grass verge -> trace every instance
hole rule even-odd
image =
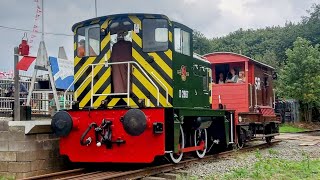
[[[16,178],[12,177],[9,177],[1,176],[0,174],[0,180],[14,180]]]
[[[204,178],[207,179],[216,179],[231,180],[235,179],[256,180],[298,180],[305,179],[307,180],[320,179],[320,159],[310,159],[308,155],[303,155],[303,159],[300,161],[280,159],[275,157],[262,157],[259,151],[256,152],[256,158],[259,160],[252,165],[244,167],[234,169],[229,172],[221,175],[214,175]],[[268,152],[272,154],[277,152]]]
[[[280,125],[279,129],[280,133],[291,133],[302,132],[310,129],[300,128],[302,127],[297,127],[291,124],[283,124],[281,125]]]

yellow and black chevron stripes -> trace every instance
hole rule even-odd
[[[100,96],[95,99],[94,97],[94,100],[93,107],[96,108],[100,106],[102,100],[104,100],[108,97],[106,96]],[[102,94],[110,94],[111,92],[111,85],[109,81],[109,85],[108,83],[107,88],[103,89],[105,90],[100,93]],[[107,85],[107,82],[106,83]]]
[[[132,91],[136,96],[137,97],[139,98],[137,99],[144,99],[146,102],[149,98],[145,95],[146,94],[142,92],[134,82],[138,80],[135,80],[134,78],[132,85]],[[155,106],[151,101],[150,103],[150,107],[155,107]]]
[[[93,91],[93,94],[96,94],[99,88],[105,83],[106,83],[106,79],[111,76],[111,68],[107,68],[102,76],[101,76],[96,82],[94,78],[94,81],[93,89],[90,89],[87,93],[82,99],[80,102],[80,107],[83,107],[87,105],[93,97],[91,97],[91,91]],[[94,76],[95,78],[95,74],[98,74],[96,73],[101,71],[100,70],[105,66],[103,65],[99,65],[94,68]],[[90,82],[90,86],[91,86],[91,82],[90,80],[86,80]],[[103,61],[102,59],[102,61],[101,64]]]
[[[142,27],[142,25],[141,21],[138,17],[134,16],[129,16],[129,17],[132,22],[132,23],[140,25],[139,26],[140,31]],[[142,39],[134,32],[132,35],[136,42],[139,46],[141,49],[142,47]],[[172,59],[172,52],[170,48],[168,50],[164,52],[168,57],[171,61]],[[169,31],[169,40],[171,44],[173,39],[172,33],[173,32]],[[150,15],[152,16],[147,15],[144,17],[149,18],[154,18],[154,16]],[[171,26],[171,23],[169,23],[169,26]]]
[[[145,58],[142,57],[139,52],[134,49],[132,53],[134,60],[138,62],[148,75],[152,80],[153,78],[154,83],[158,85],[157,86],[165,91],[166,91],[166,87],[168,89],[168,93],[170,97],[173,97],[173,89],[171,85],[171,80],[168,78],[164,78],[164,71],[163,73],[159,73],[159,71],[161,67],[157,67],[153,66],[146,61]],[[163,82],[164,86],[162,85]],[[161,81],[162,83],[160,83]],[[155,78],[156,77],[158,78]]]
[[[135,68],[134,69],[132,73],[133,75],[138,81],[133,80],[136,86],[141,88],[143,86],[148,91],[148,95],[149,94],[155,98],[155,102],[153,99],[152,103],[156,105],[156,100],[158,96],[158,94],[155,86],[151,84],[151,82],[141,73],[139,69]],[[160,102],[161,106],[166,107],[171,106],[171,103],[167,104],[166,100],[166,96],[159,92],[159,104]]]
[[[114,99],[113,97],[109,103],[108,102],[108,107],[112,107],[116,105],[119,101],[121,98],[118,98],[114,97]]]
[[[170,49],[165,52],[164,53],[168,58],[172,60],[172,51]]]
[[[81,76],[83,75],[79,73],[83,73],[83,71],[86,71],[90,69],[91,70],[89,66],[89,65],[94,63],[95,62],[97,57],[89,57],[87,58],[82,58],[77,64],[73,64],[75,65],[76,68],[77,66],[77,70],[74,75],[75,79],[80,78],[77,76]],[[84,59],[85,59],[85,62],[82,62],[80,65],[79,62]]]
[[[166,78],[164,77],[166,73],[164,72],[162,68],[158,66],[152,65],[146,61],[146,60],[137,50],[133,48],[132,53],[132,55],[135,61],[137,61],[148,74],[149,77],[153,79],[155,83],[159,84],[162,84],[157,81],[161,81],[164,85],[165,87],[161,86],[163,85],[158,86],[161,87],[164,89],[165,89],[166,86],[168,90],[168,94],[172,97],[173,97],[173,90],[171,86],[171,81],[173,81],[169,78]],[[157,78],[157,79],[153,77],[156,76]],[[160,72],[161,71],[163,72]]]
[[[105,56],[110,57],[109,42],[110,44],[110,34],[106,35],[100,43],[101,52],[99,56],[95,57],[82,57],[84,58],[75,57],[74,65],[75,67],[75,79],[79,77],[79,79],[76,83],[75,86],[77,98],[79,100],[79,104],[80,108],[90,105],[91,97],[91,90],[95,94],[101,94],[104,92],[109,90],[109,94],[111,91],[111,87],[105,86],[104,85],[109,77],[110,80],[111,69],[107,68],[103,65],[94,66],[93,73],[93,90],[91,87],[92,77],[90,77],[84,82],[83,82],[87,77],[92,75],[92,71],[91,66],[87,67],[89,68],[82,73],[80,72],[85,69],[88,65],[93,64],[103,64],[105,60]],[[103,24],[107,24],[109,20],[105,20]],[[96,100],[100,98],[96,97],[93,99]],[[101,89],[102,86],[105,89]],[[100,105],[101,100],[98,104]],[[82,84],[81,88],[79,86]]]
[[[139,26],[140,31],[142,28],[141,20],[136,16],[129,16],[129,18],[134,24],[138,24]]]
[[[117,104],[121,101],[126,102],[124,103],[129,103],[127,102],[128,100],[127,98],[119,98],[115,97],[111,99],[108,103],[107,107],[111,109],[115,106],[117,106]],[[134,108],[138,108],[138,104],[137,106],[136,102],[134,102],[132,98],[129,98],[129,102],[130,107]]]
[[[172,78],[172,70],[170,66],[169,68],[169,65],[164,62],[160,56],[156,53],[149,53],[147,54],[153,57],[155,62],[157,63],[159,67],[161,67],[164,71],[170,78],[171,80]]]
[[[173,96],[172,81],[173,72],[172,71],[172,52],[170,49],[165,52],[156,52],[146,53],[142,51],[142,30],[139,34],[133,31],[132,34],[132,40],[133,44],[132,53],[133,60],[135,60],[144,70],[153,81],[159,89],[160,93],[160,106],[167,107],[171,106],[170,102],[171,102]],[[139,69],[135,69],[135,72],[133,72],[132,91],[138,98],[145,99],[150,99],[150,106],[156,106],[157,100],[157,93],[156,89]],[[139,27],[141,30],[142,26],[141,20],[135,16],[129,16],[130,20],[135,24],[139,24]],[[169,102],[167,105],[166,98],[166,88],[168,89],[169,98]],[[151,56],[154,58],[154,62],[148,62],[147,59]],[[170,31],[171,35],[171,41],[172,39],[172,34]],[[147,17],[150,18],[155,18],[153,17]]]
[[[96,24],[100,22],[100,19],[96,19],[90,22],[91,26],[92,24]]]
[[[91,83],[92,79],[90,77],[88,81],[88,86],[86,83],[86,87],[85,89],[79,97],[79,99],[81,99],[80,103],[80,107],[82,107],[90,105],[91,101],[91,91],[93,91],[93,94],[107,94],[102,92],[108,91],[109,94],[111,88],[108,88],[106,83],[108,82],[110,85],[111,79],[110,80],[111,71],[111,67],[107,68],[103,65],[98,65],[100,66],[95,66],[94,71],[94,78],[92,83],[93,85],[93,90],[91,87]],[[93,103],[96,104],[98,104],[96,102],[98,97],[94,96],[93,99]],[[103,63],[105,59],[101,58],[99,63]],[[107,97],[105,96],[103,96],[101,97],[105,97],[101,99],[103,100]],[[98,72],[98,74],[95,73]]]
[[[161,53],[157,53],[157,56],[153,58],[157,58],[157,63],[152,62],[152,63],[147,62],[146,58],[150,58],[148,57],[143,57],[145,56],[143,52],[141,50],[142,45],[137,47],[138,43],[141,42],[141,38],[135,33],[133,31],[133,39],[133,44],[132,55],[135,60],[149,73],[149,76],[152,76],[151,72],[153,72],[156,77],[168,88],[169,94],[172,98],[172,89],[171,85],[169,85],[172,79],[172,69],[170,68],[172,63],[168,62],[171,61],[169,58],[165,58],[170,60],[164,63],[163,59],[158,55]],[[171,72],[171,73],[170,77],[168,74],[162,67],[167,67],[167,70]]]
[[[129,106],[132,107],[138,107],[135,101],[131,98],[129,98]],[[122,98],[123,101],[128,104],[128,99],[126,98]]]

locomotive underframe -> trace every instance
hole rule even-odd
[[[166,137],[166,151],[173,151],[178,154],[179,148],[179,144],[180,124],[185,132],[187,138],[191,137],[191,133],[198,129],[207,129],[209,142],[208,146],[210,147],[214,144],[218,144],[226,147],[230,144],[234,143],[235,134],[234,123],[234,111],[218,110],[214,110],[202,108],[194,109],[196,108],[174,108],[173,121],[166,121],[167,126]],[[192,140],[187,140],[187,146],[192,146],[190,142]],[[170,127],[173,127],[174,129],[170,131]],[[173,137],[173,141],[175,142],[171,142]]]

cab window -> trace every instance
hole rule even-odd
[[[80,57],[95,56],[99,55],[100,51],[100,26],[98,25],[91,25],[93,26],[82,27],[77,30],[77,56]]]
[[[244,63],[231,63],[227,64],[216,64],[215,67],[215,78],[216,76],[215,82],[216,84],[235,83],[246,83],[246,80],[244,68]]]
[[[174,37],[175,51],[180,53],[186,55],[190,56],[191,55],[190,50],[190,33],[183,30],[179,28],[175,28],[174,31]]]
[[[143,22],[143,51],[146,52],[166,51],[168,48],[168,21],[164,19],[144,19]]]
[[[132,27],[133,27],[132,23],[128,20],[124,20],[121,22],[116,21],[109,25],[111,35],[110,48],[112,52],[112,49],[113,45],[117,43],[119,39],[119,33],[122,32],[124,33],[121,35],[125,36],[123,38],[124,41],[128,41],[132,42]]]

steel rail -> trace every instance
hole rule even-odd
[[[73,176],[77,174],[81,174],[85,173],[87,174],[85,169],[83,168],[77,168],[79,169],[75,169],[63,171],[57,172],[46,174],[41,175],[37,176],[30,177],[26,178],[23,178],[23,180],[36,180],[47,179],[45,180],[53,179],[57,179],[68,176]]]
[[[219,153],[218,154],[208,155],[201,159],[197,158],[188,159],[184,160],[177,164],[167,164],[134,170],[130,170],[126,171],[122,170],[104,171],[96,171],[88,172],[84,169],[78,169],[48,174],[27,178],[27,180],[51,179],[72,180],[70,179],[85,180],[95,180],[118,179],[136,179],[155,175],[168,172],[173,171],[187,167],[188,165],[196,162],[207,161],[213,160],[221,158],[229,157],[233,155],[238,152],[245,152],[254,150],[258,148],[261,149],[267,148],[279,143],[282,140],[275,140],[270,143],[272,144],[264,143],[247,147],[245,147],[237,151],[232,150]]]

